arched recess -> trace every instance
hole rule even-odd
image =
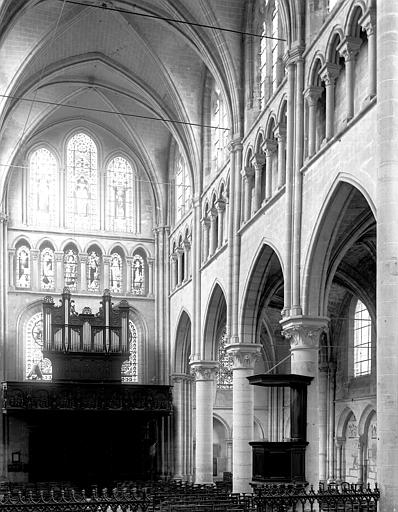
[[[217,360],[217,345],[218,337],[222,329],[226,324],[227,314],[227,306],[224,292],[219,284],[216,283],[213,289],[207,306],[204,327],[203,345],[201,350],[202,358],[205,360]]]
[[[222,477],[224,472],[229,471],[231,466],[231,452],[230,448],[232,447],[231,441],[232,439],[231,430],[225,420],[220,416],[216,414],[213,414],[213,475],[215,478]]]
[[[178,374],[189,374],[189,357],[191,353],[191,320],[185,309],[181,314],[178,323],[175,339],[175,345],[173,367],[173,373]]]

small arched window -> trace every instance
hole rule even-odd
[[[97,292],[100,290],[101,278],[101,270],[102,262],[101,253],[97,247],[93,247],[88,250],[87,267],[87,287],[88,291]]]
[[[27,244],[22,244],[17,248],[16,255],[16,277],[15,282],[17,288],[31,288],[31,265],[30,248]]]
[[[107,180],[107,227],[108,231],[127,232],[132,232],[133,214],[133,170],[130,164],[125,158],[119,156],[112,159],[107,168],[106,174]]]
[[[90,229],[98,229],[98,216],[97,212],[98,208],[97,202],[98,198],[97,157],[97,148],[93,140],[87,135],[83,133],[78,133],[69,140],[67,147],[67,202],[66,207],[68,227],[79,230]]]
[[[217,170],[225,161],[227,141],[227,118],[225,104],[221,91],[217,84],[216,84],[214,80],[211,97],[211,131],[211,151],[212,153],[211,158],[213,166],[213,170]]]
[[[54,250],[48,246],[41,249],[40,254],[40,288],[43,290],[55,290],[55,263]]]
[[[371,374],[371,331],[372,327],[371,322],[371,318],[368,310],[364,304],[358,299],[355,306],[353,330],[353,347],[354,353],[353,357],[354,367],[354,377]]]
[[[72,291],[76,291],[78,286],[78,253],[76,249],[73,245],[70,245],[65,248],[64,253],[63,261],[64,265],[64,286],[68,287]]]
[[[121,255],[117,252],[112,252],[110,259],[110,265],[109,269],[110,277],[109,275],[110,291],[113,293],[121,294],[122,290],[123,266],[123,261]]]
[[[55,157],[52,152],[45,148],[39,148],[30,155],[29,162],[29,224],[36,226],[53,226],[57,224],[57,204],[58,200],[57,179],[57,163]]]
[[[145,263],[143,257],[138,254],[133,255],[132,270],[132,293],[136,295],[144,295],[145,291]]]
[[[187,166],[186,165],[184,157],[179,153],[177,157],[176,165],[175,178],[175,187],[176,209],[176,217],[177,221],[181,219],[190,208],[191,198],[191,189]]]
[[[137,331],[136,327],[130,319],[129,324],[129,343],[130,355],[129,359],[122,364],[121,371],[121,378],[122,382],[138,382],[138,350],[137,335]]]
[[[42,348],[43,350],[43,316],[42,312],[38,312],[31,317],[27,322],[24,334],[25,358],[25,378],[31,380],[52,380],[52,368],[50,360],[43,357]]]
[[[228,354],[226,350],[226,346],[228,342],[225,326],[222,330],[218,340],[218,357],[219,367],[217,373],[217,387],[220,389],[232,389],[232,380],[233,376],[232,367],[232,359]]]

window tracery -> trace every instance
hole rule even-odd
[[[133,258],[132,269],[132,293],[136,295],[144,295],[145,289],[145,267],[144,260],[141,255],[136,254]]]
[[[40,257],[40,286],[42,290],[54,290],[55,286],[55,262],[54,251],[51,247],[46,247],[41,250]]]
[[[116,156],[109,164],[107,168],[107,219],[108,229],[113,231],[126,232],[132,231],[133,213],[133,180],[134,176],[132,167],[126,159],[120,156]]]
[[[57,196],[58,198],[57,187],[57,163],[54,155],[47,149],[43,147],[33,152],[29,160],[29,224],[37,226],[51,226],[56,224]]]
[[[176,166],[175,179],[176,212],[176,217],[177,221],[181,219],[190,208],[191,198],[191,190],[188,172],[184,157],[180,153],[177,158]]]
[[[52,368],[50,360],[43,357],[42,349],[43,347],[43,316],[42,312],[38,312],[31,317],[27,323],[25,333],[25,378],[31,380],[52,380]]]
[[[227,354],[226,347],[228,343],[226,328],[224,327],[219,338],[218,343],[218,357],[219,367],[217,373],[217,387],[220,389],[232,389],[232,384],[233,374],[232,369],[233,365],[231,357]]]
[[[76,291],[78,282],[78,256],[77,252],[73,247],[65,248],[64,255],[64,286],[68,287],[72,291]]]
[[[78,133],[71,138],[67,147],[67,202],[66,206],[68,227],[81,229],[98,229],[97,201],[97,190],[98,186],[97,169],[97,149],[95,143],[89,136],[84,133]]]
[[[88,254],[87,263],[87,288],[89,291],[98,292],[100,289],[101,267],[101,259],[99,251],[96,249],[91,249]]]
[[[138,382],[138,373],[137,354],[138,350],[137,341],[137,330],[133,322],[130,319],[129,324],[129,341],[130,355],[129,359],[122,364],[121,371],[121,378],[122,382]]]
[[[109,268],[110,276],[110,291],[113,293],[122,293],[122,284],[123,266],[123,262],[122,258],[119,253],[115,252],[111,254],[110,261],[110,270]]]
[[[31,275],[30,252],[30,248],[26,245],[22,245],[17,249],[16,256],[16,288],[30,288],[31,284]]]
[[[371,318],[368,310],[364,304],[359,300],[357,300],[354,316],[354,340],[353,344],[354,350],[354,377],[370,374],[371,372]]]

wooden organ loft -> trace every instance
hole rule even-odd
[[[124,299],[114,308],[108,289],[104,293],[99,311],[96,315],[86,306],[79,315],[75,310],[69,289],[65,288],[58,307],[51,296],[43,298],[43,357],[50,359],[52,366],[52,380],[41,380],[40,368],[36,368],[36,379],[21,382],[9,381],[3,383],[2,405],[4,434],[3,438],[6,466],[3,471],[10,481],[62,481],[107,484],[115,480],[150,479],[167,475],[169,465],[167,443],[170,432],[170,417],[172,410],[171,387],[161,385],[143,385],[121,381],[121,366],[130,356],[129,337],[129,304]]]

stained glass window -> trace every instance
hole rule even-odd
[[[122,364],[121,370],[122,382],[138,382],[137,361],[137,354],[138,350],[137,341],[137,331],[134,324],[130,319],[129,324],[129,335],[130,355],[129,359]]]
[[[144,295],[145,287],[145,267],[143,258],[137,254],[133,256],[132,271],[132,293],[136,295]]]
[[[32,316],[26,325],[25,336],[25,373],[26,379],[35,380],[52,380],[52,368],[50,360],[46,358],[43,358],[42,350],[43,346],[43,316],[41,311]]]
[[[100,288],[101,266],[101,258],[99,253],[96,249],[92,249],[88,252],[87,267],[87,287],[89,291],[99,292]]]
[[[45,148],[40,148],[32,153],[29,160],[29,224],[37,226],[52,226],[56,224],[57,216],[56,217],[58,196],[57,183],[57,163],[53,154]]]
[[[67,147],[67,202],[66,207],[68,227],[81,230],[98,228],[97,201],[97,191],[98,187],[97,170],[97,149],[95,143],[90,137],[83,133],[78,133],[71,138]]]
[[[122,293],[122,283],[123,267],[122,258],[119,253],[115,252],[111,254],[110,263],[110,270],[109,268],[110,275],[110,291],[113,293]]]
[[[40,255],[40,286],[42,290],[54,290],[55,286],[55,266],[54,251],[49,247],[45,247],[47,248],[42,249]]]
[[[355,377],[372,373],[371,372],[371,318],[369,312],[364,304],[359,299],[356,304],[354,316],[354,375]]]
[[[266,22],[264,21],[262,25],[262,36],[260,40],[259,57],[259,70],[260,68],[259,77],[259,91],[260,109],[264,109],[266,100],[265,92],[266,88],[267,70],[267,43],[268,39],[266,38],[267,32]]]
[[[30,288],[31,284],[31,276],[30,253],[30,248],[25,245],[21,245],[16,252],[16,288]]]
[[[228,354],[226,350],[226,346],[228,343],[226,328],[224,328],[218,341],[218,356],[219,368],[217,374],[217,387],[221,389],[231,389],[232,387],[233,372],[232,371],[232,359]]]
[[[279,37],[280,39],[279,26],[279,0],[275,0],[274,7],[272,14],[272,37],[276,39],[271,39],[272,57],[272,88],[273,92],[276,90],[278,78],[278,68],[279,50],[280,44]]]
[[[184,215],[191,207],[191,189],[187,166],[186,165],[184,157],[179,153],[176,164],[175,183],[176,207],[176,216],[177,220],[181,219]]]
[[[77,250],[72,247],[67,247],[64,252],[64,285],[72,291],[77,290],[78,278],[78,257]]]
[[[128,232],[132,231],[133,209],[132,211],[133,201],[133,180],[134,176],[132,168],[130,164],[125,158],[119,156],[112,159],[107,168],[107,228],[111,231]]]

